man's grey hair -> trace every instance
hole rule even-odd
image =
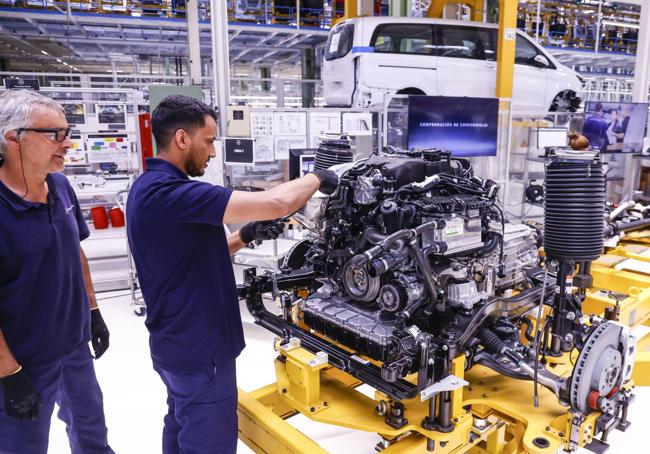
[[[33,111],[39,106],[43,106],[55,110],[64,114],[64,110],[60,104],[48,97],[31,90],[7,90],[0,93],[0,160],[4,154],[6,141],[5,134],[10,131],[22,128],[27,128],[31,126]]]

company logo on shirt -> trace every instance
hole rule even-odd
[[[66,214],[71,214],[72,210],[74,207],[74,205],[72,205],[68,207],[65,207],[65,210]]]

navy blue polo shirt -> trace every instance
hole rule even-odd
[[[127,203],[127,232],[147,310],[146,325],[150,333],[150,346],[153,363],[167,370],[191,372],[211,372],[214,366],[237,356],[245,346],[235,280],[223,223],[223,216],[232,191],[226,188],[189,179],[179,168],[162,159],[150,158],[147,162],[147,169],[135,182],[130,191]]]
[[[40,365],[59,360],[90,340],[90,310],[84,283],[80,257],[80,241],[88,237],[89,233],[75,194],[66,177],[60,174],[50,174],[45,178],[49,188],[47,204],[26,201],[0,182],[0,328],[11,351],[20,365],[27,366]]]

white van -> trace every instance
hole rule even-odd
[[[416,94],[449,96],[494,97],[496,90],[496,70],[498,25],[484,23],[426,18],[384,17],[365,17],[350,19],[339,23],[331,30],[326,44],[322,73],[325,101],[328,106],[382,107],[385,99],[394,94]],[[579,107],[582,80],[575,71],[561,64],[552,56],[517,29],[514,85],[513,90],[513,110],[530,112],[573,111]]]

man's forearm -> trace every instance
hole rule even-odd
[[[0,378],[3,378],[16,372],[20,367],[8,346],[5,340],[2,330],[0,330]]]
[[[320,181],[316,175],[309,174],[304,177],[279,185],[269,190],[269,193],[272,193],[274,198],[279,201],[283,209],[277,217],[293,214],[294,212],[303,207],[306,203],[319,188]]]
[[[84,252],[80,246],[80,257],[85,287],[88,298],[89,304],[91,309],[97,308],[97,303],[94,289],[87,259]]]
[[[227,241],[230,255],[233,255],[239,250],[245,246],[245,243],[241,239],[239,231],[234,232],[227,235]]]
[[[223,217],[223,223],[226,224],[275,219],[293,213],[303,206],[320,187],[320,179],[312,173],[300,178],[277,186],[267,191],[257,192],[233,191]]]

